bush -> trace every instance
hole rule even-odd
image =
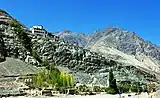
[[[106,93],[111,94],[116,94],[117,93],[116,90],[110,87],[106,88]]]
[[[78,87],[78,91],[81,92],[89,92],[90,91],[89,87],[88,87],[85,85],[81,85]]]
[[[94,86],[93,89],[94,92],[101,92],[102,91],[100,87],[101,86]]]
[[[128,93],[129,91],[134,92],[139,92],[137,91],[141,92],[146,91],[149,89],[149,86],[146,86],[139,83],[132,83],[134,84],[128,83],[129,84],[125,83],[120,84],[118,85],[118,89],[125,93]],[[145,86],[145,87],[144,88],[144,86]]]
[[[122,91],[124,93],[128,93],[131,87],[130,85],[122,85],[118,86],[118,89]]]
[[[138,92],[138,90],[137,86],[132,86],[131,89],[132,92]]]

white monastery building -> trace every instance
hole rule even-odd
[[[29,29],[33,34],[46,35],[47,33],[47,31],[43,28],[44,27],[40,25],[38,26],[33,26]]]

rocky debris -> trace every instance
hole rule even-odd
[[[0,64],[0,76],[6,75],[5,76],[17,75],[21,75],[34,74],[38,72],[38,68],[37,68],[32,65],[26,63],[18,59],[14,59],[14,58],[7,57],[6,59],[7,60],[1,63]]]

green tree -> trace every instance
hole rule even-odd
[[[50,66],[50,69],[48,71],[48,81],[46,81],[50,84],[52,84],[52,87],[56,87],[54,86],[58,83],[60,76],[60,71],[52,66]]]
[[[66,73],[61,73],[61,75],[63,82],[62,81],[63,86],[61,87],[67,88],[67,77]]]
[[[46,78],[45,71],[38,73],[37,75],[33,77],[33,85],[36,87],[43,87],[44,86],[44,82]]]
[[[68,77],[69,77],[69,86],[72,87],[74,86],[74,79],[73,75],[70,74]]]
[[[114,79],[113,70],[111,69],[109,73],[109,87],[114,89],[117,93],[118,91],[116,81],[116,79]]]
[[[33,78],[33,85],[36,87],[46,87],[48,85],[52,85],[52,87],[56,87],[56,89],[59,88],[64,89],[69,88],[74,86],[74,79],[72,75],[62,72],[61,72],[56,68],[53,66],[48,66],[45,68],[47,69],[39,73],[35,76]]]

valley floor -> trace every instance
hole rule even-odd
[[[85,96],[77,95],[66,95],[68,96],[65,95],[57,97],[53,97],[39,96],[30,96],[26,97],[26,96],[12,97],[8,97],[11,98],[120,98],[120,96],[118,94],[116,95],[104,94],[100,94],[102,95],[89,95]],[[122,98],[150,98],[152,97],[149,97],[146,93],[142,93],[141,95],[130,94],[133,96],[129,97],[128,96],[128,94],[122,94],[122,95],[121,97]],[[153,94],[152,98],[156,98],[160,98],[160,92],[159,94],[160,91],[154,93]],[[124,96],[126,97],[122,97],[123,96]]]

